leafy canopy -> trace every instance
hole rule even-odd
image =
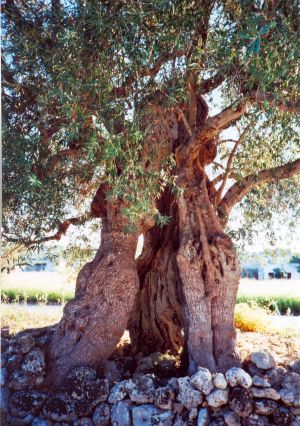
[[[295,158],[299,147],[299,120],[297,116],[280,112],[276,109],[276,103],[298,102],[299,94],[299,71],[298,67],[299,43],[296,1],[260,1],[154,0],[102,1],[92,0],[5,0],[3,4],[3,71],[4,159],[3,172],[4,234],[25,240],[42,238],[73,212],[83,213],[89,210],[91,201],[100,184],[109,186],[108,197],[126,200],[126,213],[132,223],[151,212],[163,224],[167,220],[156,211],[154,201],[167,185],[177,192],[173,155],[166,156],[156,169],[145,168],[144,148],[147,131],[144,120],[152,100],[159,101],[165,108],[180,107],[184,112],[189,103],[188,77],[193,72],[207,100],[211,97],[220,106],[226,106],[259,91],[272,93],[276,102],[251,103],[249,113],[238,122],[241,129],[252,123],[247,138],[238,146],[231,173],[238,181],[248,174],[285,163]],[[269,214],[276,202],[285,196],[292,205],[296,185],[280,184],[272,192],[272,204],[267,187],[253,190],[244,203],[248,215]],[[221,144],[218,153],[222,165],[226,164],[232,148],[232,142]]]

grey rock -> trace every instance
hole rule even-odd
[[[173,411],[177,414],[182,414],[182,413],[184,409],[184,405],[180,403],[176,402],[173,405]]]
[[[210,417],[209,412],[207,408],[202,408],[199,410],[197,422],[197,426],[209,426],[210,422]]]
[[[53,424],[53,422],[51,420],[47,419],[43,419],[39,417],[36,417],[33,419],[32,426],[52,426]]]
[[[10,390],[9,389],[5,387],[1,387],[0,392],[0,412],[5,413],[9,412],[8,411],[10,394]]]
[[[131,411],[130,409],[131,403],[126,401],[118,401],[113,407],[111,413],[111,422],[112,426],[130,426],[131,424]]]
[[[265,398],[270,399],[276,401],[280,399],[280,393],[278,393],[275,389],[271,388],[262,388],[252,387],[251,390],[254,397],[259,398]]]
[[[145,404],[137,407],[133,407],[132,412],[133,422],[133,426],[151,426],[155,425],[160,426],[171,426],[173,423],[174,414],[170,410],[166,411],[163,411],[149,404]]]
[[[160,387],[156,390],[154,399],[154,403],[156,407],[161,409],[170,410],[172,409],[172,405],[175,398],[175,394],[173,390],[168,386],[164,387]]]
[[[291,424],[291,426],[300,426],[300,415],[297,415],[294,419]]]
[[[213,383],[216,388],[221,389],[226,389],[227,387],[227,382],[225,376],[221,373],[216,373],[213,378]]]
[[[56,394],[49,398],[47,398],[42,412],[43,416],[58,422],[70,421],[73,420],[74,414],[74,405],[70,399],[64,394]]]
[[[263,415],[269,415],[273,413],[277,408],[277,404],[275,401],[267,399],[262,399],[260,400],[254,401],[254,409],[255,413]]]
[[[23,356],[19,354],[14,354],[10,356],[9,356],[7,361],[7,365],[6,367],[8,371],[9,374],[11,374],[20,366],[22,359],[23,361]]]
[[[110,407],[109,405],[105,403],[100,403],[96,408],[93,415],[93,421],[96,426],[108,426],[110,423]]]
[[[121,381],[112,387],[112,388],[109,395],[108,402],[113,404],[117,402],[118,401],[123,400],[127,395],[127,391],[126,384],[127,386],[127,381]]]
[[[68,395],[77,400],[82,400],[86,398],[86,390],[87,386],[91,384],[96,382],[97,378],[95,369],[88,367],[74,367],[68,374],[65,380],[64,385],[62,390]],[[108,394],[108,383],[104,381],[102,383],[106,394]]]
[[[164,355],[160,352],[155,352],[146,357],[143,357],[138,360],[137,368],[136,368],[135,372],[145,374],[154,372],[155,368],[159,363],[163,356]]]
[[[225,410],[223,414],[225,422],[227,426],[241,426],[241,423],[240,418],[237,414],[230,410]]]
[[[300,375],[294,372],[291,372],[286,374],[282,385],[283,387],[280,391],[281,398],[287,407],[288,406],[300,407]]]
[[[296,416],[299,415],[300,415],[300,408],[292,407],[290,407],[290,410],[292,414]]]
[[[215,408],[221,407],[223,405],[227,404],[228,400],[229,392],[228,390],[216,389],[208,395],[206,397],[207,401],[209,406]]]
[[[245,426],[265,426],[269,424],[267,418],[254,413],[252,414],[242,420],[242,425]]]
[[[251,414],[253,410],[253,399],[251,391],[247,389],[240,387],[235,387],[232,391],[232,392],[229,399],[229,405],[232,411],[233,411],[238,415],[245,418]]]
[[[174,377],[172,377],[172,378],[168,380],[168,384],[172,390],[173,389],[176,392],[180,391],[179,390],[178,379]]]
[[[35,338],[30,334],[26,334],[18,337],[16,337],[15,342],[13,345],[14,352],[19,353],[25,354],[29,352],[36,344]]]
[[[0,385],[1,387],[5,385],[7,382],[8,377],[8,373],[7,369],[2,367],[0,373]]]
[[[106,362],[104,372],[105,376],[107,379],[110,385],[112,385],[122,380],[122,372],[116,362],[111,360]]]
[[[271,369],[266,372],[265,376],[270,383],[273,388],[277,390],[279,390],[280,389],[286,373],[286,369],[282,367],[278,367]]]
[[[45,365],[45,357],[43,351],[39,348],[37,347],[30,351],[24,358],[24,360],[21,366],[21,368],[25,374],[31,375],[34,376],[39,376],[44,373]]]
[[[85,418],[81,418],[79,421],[79,426],[94,426],[94,423],[90,418],[86,417]]]
[[[179,390],[178,399],[187,409],[196,408],[197,408],[199,404],[201,404],[203,398],[202,397],[202,393],[192,387],[191,382],[189,377],[184,377],[178,379]]]
[[[247,372],[240,368],[232,367],[234,368],[232,368],[226,372],[226,379],[228,383],[231,387],[240,386],[244,387],[245,388],[249,388],[252,384],[252,380],[250,376]]]
[[[283,388],[300,391],[300,374],[298,374],[293,372],[291,373],[287,373],[285,376],[282,384]]]
[[[35,391],[19,391],[14,394],[10,399],[9,404],[10,411],[13,416],[20,417],[24,417],[34,412],[40,408],[45,400],[46,395],[43,393]]]
[[[34,418],[34,415],[32,414],[31,414],[27,415],[27,416],[23,418],[23,423],[25,424],[29,424],[31,425]]]
[[[267,378],[261,377],[256,375],[252,378],[253,386],[262,387],[271,387],[271,385]]]
[[[126,386],[128,392],[131,400],[139,404],[152,403],[154,402],[155,390],[154,379],[152,375],[145,375],[137,376],[132,379],[128,380]]]
[[[191,377],[191,384],[198,390],[206,395],[207,395],[212,391],[214,387],[212,381],[212,376],[209,370],[205,368],[200,367],[196,373]]]
[[[75,382],[79,382],[84,383],[94,381],[97,379],[96,369],[90,367],[80,366],[81,367],[76,367],[71,370],[68,374],[66,379]]]
[[[293,372],[299,374],[300,374],[300,360],[298,360],[294,362],[291,366],[292,373]]]
[[[218,417],[209,424],[212,426],[226,426],[225,419],[224,421],[223,417],[219,416],[221,417]]]
[[[293,417],[291,413],[286,407],[280,406],[275,411],[272,416],[273,423],[276,425],[290,425],[290,424],[293,419]]]
[[[198,412],[197,408],[191,408],[188,413],[189,422],[190,420],[191,422],[197,417],[198,413]]]
[[[276,362],[273,356],[270,352],[266,351],[258,351],[260,352],[255,352],[251,353],[249,357],[250,361],[256,365],[259,369],[266,370],[276,367]]]

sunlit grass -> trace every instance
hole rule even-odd
[[[240,283],[238,295],[238,303],[246,303],[250,304],[254,302],[260,306],[267,308],[276,313],[287,314],[300,315],[300,280],[260,280],[242,279]]]
[[[36,328],[43,327],[55,324],[61,319],[63,310],[63,306],[50,309],[44,306],[37,310],[37,309],[34,310],[29,308],[25,305],[9,304],[1,303],[1,327],[9,327],[10,334],[13,334],[25,329],[30,328]]]
[[[44,301],[47,303],[63,303],[66,301],[71,300],[74,296],[75,288],[74,284],[67,283],[63,275],[55,272],[11,272],[13,273],[1,276],[1,296],[2,300],[12,302],[17,299],[21,302],[36,303],[40,301]]]

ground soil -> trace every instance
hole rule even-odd
[[[246,358],[249,353],[266,349],[272,353],[276,359],[279,365],[287,365],[300,358],[300,336],[286,336],[275,334],[266,334],[254,332],[243,332],[237,331],[237,348],[242,358]]]

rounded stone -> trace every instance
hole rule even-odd
[[[13,416],[20,417],[24,417],[30,414],[35,411],[42,406],[45,399],[45,394],[40,392],[34,391],[18,391],[11,397],[9,403],[10,411]]]
[[[250,354],[249,358],[251,362],[255,364],[259,369],[266,370],[276,367],[276,362],[273,356],[270,352],[266,351],[257,351],[259,352],[254,352]]]
[[[196,373],[191,377],[191,384],[198,390],[206,395],[207,395],[211,392],[214,387],[212,381],[212,376],[209,370],[205,368],[200,367]]]
[[[208,395],[206,397],[208,404],[211,407],[216,408],[220,407],[224,405],[228,402],[228,398],[229,394],[228,390],[216,389]]]
[[[253,399],[251,391],[242,387],[235,387],[232,391],[229,401],[229,405],[232,411],[233,411],[238,415],[245,418],[249,416],[252,412],[253,410]]]
[[[216,373],[213,378],[213,383],[216,388],[221,389],[226,389],[227,387],[227,382],[225,378],[224,374],[220,373]]]
[[[244,387],[245,388],[249,388],[252,384],[252,380],[249,374],[244,370],[240,368],[234,367],[232,368],[226,372],[226,379],[228,383],[231,387],[240,386]]]
[[[254,402],[254,409],[255,413],[263,415],[269,415],[273,413],[277,408],[277,405],[275,401],[267,399],[262,399]]]
[[[94,412],[93,417],[93,421],[96,426],[108,426],[110,423],[110,409],[109,405],[105,403],[101,403],[101,404],[97,406]]]
[[[170,410],[172,409],[172,405],[175,398],[175,396],[174,392],[170,387],[166,386],[167,387],[160,387],[156,390],[155,395],[154,402],[156,407],[159,408],[163,409]]]

